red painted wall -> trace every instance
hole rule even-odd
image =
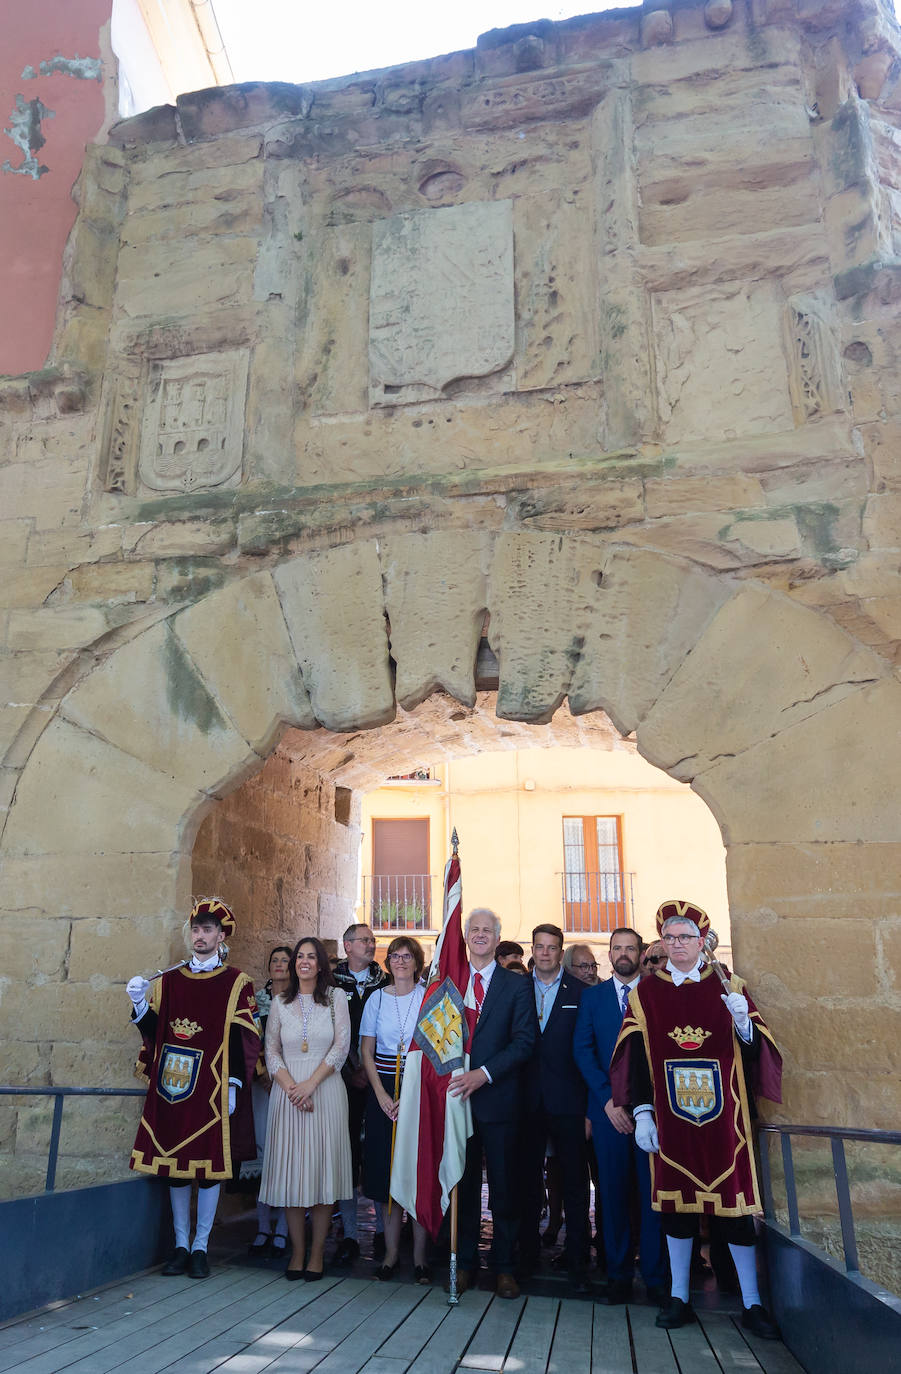
[[[62,253],[78,209],[70,195],[83,163],[85,146],[103,131],[105,108],[103,83],[57,71],[42,76],[38,66],[55,58],[101,58],[100,32],[110,19],[112,0],[6,0],[2,7],[2,43],[0,47],[0,131],[10,130],[18,95],[26,104],[37,99],[54,114],[40,122],[45,144],[34,152],[36,163],[49,169],[37,178],[0,170],[0,374],[19,374],[43,367],[51,345],[62,270]],[[0,132],[0,168],[7,160],[14,169],[22,164],[26,154],[7,135]],[[35,79],[22,78],[25,67],[34,68]],[[112,77],[107,65],[103,68],[103,82]]]

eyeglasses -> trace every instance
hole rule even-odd
[[[392,953],[389,957],[394,960],[402,962],[412,962],[413,958],[412,954],[408,952],[403,952],[397,951]]]
[[[670,945],[675,944],[682,945],[689,944],[693,941],[698,939],[699,937],[690,934],[688,935],[666,935],[662,937],[663,943]]]
[[[349,942],[358,943],[375,946],[376,942],[374,937],[370,936],[361,936],[357,937],[351,937]]]
[[[575,969],[588,971],[589,970],[597,970],[598,966],[597,961],[590,961],[588,962],[575,963],[571,966]]]
[[[666,962],[666,956],[662,955],[656,956],[647,956],[641,961],[645,965],[651,964],[656,966],[660,964]]]

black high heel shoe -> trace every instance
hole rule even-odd
[[[302,1272],[302,1276],[305,1282],[314,1282],[322,1279],[324,1274],[324,1270],[317,1271],[306,1269]]]
[[[287,1281],[298,1281],[305,1278],[306,1274],[305,1270],[287,1268],[283,1273]]]
[[[373,1276],[377,1281],[388,1281],[396,1277],[399,1267],[399,1260],[397,1260],[391,1265],[383,1264],[375,1269]]]
[[[414,1270],[414,1281],[417,1285],[430,1286],[432,1282],[432,1277],[430,1269],[426,1266],[415,1265]]]

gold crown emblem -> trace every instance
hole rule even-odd
[[[197,1023],[186,1018],[180,1018],[170,1022],[171,1029],[176,1037],[183,1040],[189,1039],[203,1030],[202,1026]]]
[[[705,1040],[710,1036],[711,1032],[700,1028],[694,1028],[687,1026],[683,1028],[678,1026],[667,1034],[683,1049],[691,1050],[701,1048]]]

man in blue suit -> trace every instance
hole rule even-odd
[[[470,974],[477,1010],[477,1020],[471,1041],[469,1070],[453,1078],[448,1091],[470,1101],[474,1131],[468,1141],[465,1168],[460,1190],[457,1289],[460,1294],[473,1284],[477,1268],[483,1153],[486,1165],[493,1230],[491,1259],[499,1298],[516,1298],[520,1292],[513,1273],[513,1258],[518,1229],[518,1204],[513,1163],[520,1143],[523,1080],[522,1071],[532,1053],[539,1032],[530,980],[500,966],[494,958],[502,923],[489,909],[474,909],[465,922],[464,935],[469,951]]]
[[[537,1267],[539,1254],[539,1222],[544,1190],[542,1182],[546,1143],[550,1140],[559,1163],[566,1223],[565,1259],[571,1286],[580,1295],[591,1292],[587,1271],[590,1234],[586,1134],[586,1088],[573,1055],[573,1040],[581,996],[588,989],[577,977],[562,967],[564,934],[555,924],[540,924],[532,932],[533,975],[531,980],[540,1033],[527,1068],[525,1084],[525,1115],[521,1146],[524,1169],[520,1252],[523,1271]]]
[[[636,1146],[633,1121],[630,1112],[613,1104],[608,1070],[631,989],[638,983],[641,945],[637,932],[622,927],[611,934],[608,955],[614,976],[598,985],[585,988],[580,1004],[573,1042],[573,1054],[588,1087],[588,1107],[600,1183],[603,1235],[607,1259],[608,1285],[604,1299],[610,1306],[630,1301],[635,1271],[631,1229],[631,1201],[636,1177],[640,1207],[640,1266],[649,1302],[665,1302],[667,1273],[660,1215],[652,1209],[650,1172],[647,1153]]]

